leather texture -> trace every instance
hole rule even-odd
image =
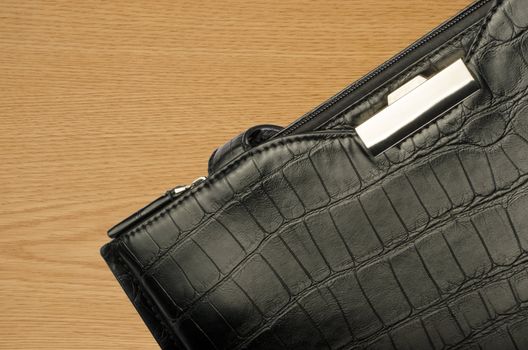
[[[101,252],[163,349],[528,349],[528,30],[528,0],[508,0],[498,3],[485,19],[439,48],[384,87],[372,93],[346,113],[325,124],[324,130],[301,135],[276,138],[238,154],[213,170],[209,179],[178,197],[152,217],[119,236],[103,248]],[[478,75],[483,89],[400,145],[373,159],[364,152],[353,129],[391,89],[424,70],[440,69],[445,58],[457,51],[468,52],[467,63]]]

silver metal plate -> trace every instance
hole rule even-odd
[[[454,107],[479,89],[479,85],[461,58],[459,59],[426,81],[422,76],[415,78],[388,96],[388,106],[356,128],[358,136],[369,151],[374,155],[381,153],[404,139]]]

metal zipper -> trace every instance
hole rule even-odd
[[[196,179],[189,185],[185,185],[177,186],[156,199],[117,224],[108,230],[108,236],[111,238],[115,238],[122,233],[130,229],[135,225],[151,216],[157,212],[163,207],[175,199],[181,196],[185,192],[193,188],[207,179],[203,176]]]
[[[382,73],[386,70],[423,45],[447,30],[493,0],[479,0],[468,7],[450,20],[434,30],[392,58],[384,63],[374,70],[339,93],[323,104],[291,124],[281,131],[275,137],[287,136],[294,132],[300,127],[319,116],[323,112],[354,91]],[[335,112],[334,116],[343,112]],[[323,125],[326,121],[323,121],[319,126]]]

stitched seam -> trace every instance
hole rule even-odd
[[[169,247],[160,251],[146,262],[142,264],[138,263],[142,268],[144,273],[146,272],[166,259],[171,252],[176,251],[183,243],[184,245],[186,239],[192,239],[191,236],[195,234],[211,220],[214,220],[215,216],[222,212],[234,202],[238,201],[242,198],[256,186],[259,186],[259,183],[268,179],[273,176],[273,173],[258,177],[258,182],[253,182],[249,184],[240,192],[236,193],[232,187],[231,188],[234,196],[224,203],[216,210],[212,213],[207,213],[206,217],[189,229],[185,231],[181,231],[178,240],[171,243]],[[146,225],[150,224],[149,221],[141,224],[136,228],[129,232],[130,235],[133,235]],[[286,164],[293,163],[300,156],[296,156],[287,163],[276,169],[277,172],[287,166]],[[348,132],[341,134],[347,136],[353,136],[353,134]],[[152,218],[153,222],[161,218]],[[263,233],[267,231],[261,227],[260,228]],[[122,242],[124,247],[128,248],[126,243]],[[335,137],[339,139],[343,139],[346,137]],[[259,225],[257,219],[252,219]],[[321,140],[331,140],[330,138]],[[131,256],[135,256],[132,252]],[[250,211],[247,212],[251,215]]]
[[[481,42],[482,39],[486,29],[489,23],[501,5],[503,1],[501,0],[496,0],[496,4],[494,6],[490,11],[487,16],[478,33],[473,43],[468,52],[467,57],[470,60],[475,53],[477,48]]]
[[[348,138],[353,136],[353,134],[346,132],[337,132],[331,134],[327,133],[315,134],[296,136],[291,136],[285,139],[280,139],[264,145],[250,151],[240,156],[239,158],[228,164],[223,168],[212,176],[195,187],[190,191],[178,197],[171,203],[166,206],[153,216],[142,222],[136,225],[136,227],[149,224],[156,220],[163,215],[193,195],[202,191],[206,186],[211,185],[218,181],[223,179],[230,171],[252,156],[257,155],[278,147],[310,141],[328,140],[340,138]],[[130,236],[130,234],[137,230],[134,228],[125,233],[119,235],[116,239],[123,241],[123,239]]]

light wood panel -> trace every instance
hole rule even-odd
[[[206,173],[206,160],[213,149],[247,127],[263,122],[285,125],[352,82],[468,4],[469,0],[349,0],[314,1],[300,0],[236,1],[1,1],[0,11],[0,349],[156,349],[156,344],[98,254],[99,247],[108,240],[104,230],[167,189]]]

